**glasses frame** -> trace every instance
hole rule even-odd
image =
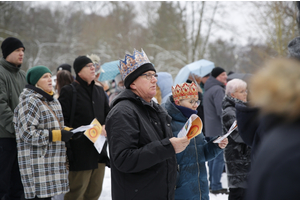
[[[147,80],[152,80],[153,77],[157,78],[159,76],[155,73],[153,74],[143,74],[139,76],[145,76]]]
[[[196,101],[192,100],[183,99],[180,101],[184,101],[182,100],[188,101],[193,107],[197,102],[198,107],[200,105],[201,101],[199,100]],[[193,102],[191,104],[191,101],[195,101]]]

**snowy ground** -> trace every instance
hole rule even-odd
[[[110,172],[110,168],[108,168],[106,167],[105,171],[105,175],[103,184],[103,188],[102,193],[99,199],[100,200],[111,200],[111,185]],[[228,200],[228,195],[222,194],[215,195],[210,193],[209,196],[210,196],[210,200]],[[227,178],[226,173],[224,173],[222,174],[222,178],[221,180],[223,188],[227,188]]]

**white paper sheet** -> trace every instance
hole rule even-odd
[[[95,143],[94,144],[94,145],[98,152],[100,154],[102,150],[106,140],[106,137],[102,135],[100,135],[97,139]]]
[[[93,124],[89,125],[81,126],[75,129],[71,130],[71,132],[75,133],[79,132],[83,132],[89,129],[94,127],[95,125],[96,124]]]
[[[220,137],[217,139],[212,142],[214,143],[219,143],[224,139],[228,137],[237,127],[237,121],[235,120],[230,128],[226,134],[221,137]]]

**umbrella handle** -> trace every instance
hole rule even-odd
[[[203,93],[201,87],[200,86],[196,80],[193,73],[191,73],[194,83],[196,84],[199,92]]]

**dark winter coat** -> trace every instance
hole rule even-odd
[[[59,102],[43,91],[28,84],[20,95],[20,102],[14,111],[14,121],[16,132],[16,136],[18,151],[18,159],[22,183],[24,187],[25,199],[31,199],[36,196],[40,198],[52,197],[69,191],[69,187],[68,176],[66,166],[66,155],[65,142],[61,141],[49,142],[49,136],[51,130],[60,130],[64,128],[63,116],[61,106]],[[48,106],[44,105],[45,102]]]
[[[76,128],[83,125],[89,125],[95,117],[101,125],[105,125],[105,120],[109,110],[108,100],[103,88],[94,84],[94,80],[89,87],[86,82],[81,79],[78,75],[76,78],[77,82],[72,83],[75,87],[77,92],[76,105],[74,120],[72,128]],[[106,145],[104,147],[100,155],[94,146],[94,145],[86,136],[82,135],[78,139],[74,139],[70,140],[71,149],[71,157],[68,151],[68,155],[70,167],[70,171],[74,171],[89,170],[98,168],[98,162],[104,163],[108,163],[109,160],[107,156]],[[62,107],[65,124],[69,127],[72,105],[72,98],[73,90],[71,85],[65,85],[61,90],[60,95],[58,99]]]
[[[251,149],[248,145],[244,143],[243,139],[239,136],[239,127],[229,135],[228,140],[228,144],[224,151],[226,171],[228,180],[228,188],[246,188],[246,182],[248,174],[250,170],[251,162]],[[222,105],[222,116],[223,134],[226,134],[236,119],[236,110],[235,106],[236,102],[243,102],[239,100],[226,95],[223,100]]]
[[[247,145],[251,147],[251,153],[252,161],[255,157],[256,151],[261,142],[269,129],[271,129],[272,125],[276,123],[277,119],[271,116],[266,117],[264,116],[260,116],[260,112],[258,108],[253,107],[249,107],[249,106],[242,103],[236,103],[235,105],[236,111],[236,115],[237,123],[239,131],[239,134],[243,140]]]
[[[291,124],[282,125],[274,124],[272,125],[276,127],[266,134],[265,138],[261,141],[261,145],[258,147],[255,159],[252,165],[250,174],[249,175],[249,182],[247,191],[246,200],[262,199],[263,200],[298,200],[300,196],[299,184],[300,174],[299,168],[300,164],[300,153],[299,149],[300,143],[300,120],[299,120]]]
[[[176,180],[176,171],[177,167],[176,160],[175,151],[169,139],[172,137],[171,118],[163,108],[158,104],[152,101],[148,103],[134,93],[129,89],[125,89],[116,97],[112,103],[112,108],[107,117],[106,124],[106,128],[108,139],[111,164],[112,199],[117,200],[173,200]]]
[[[224,151],[218,147],[218,145],[211,142],[207,143],[202,132],[201,134],[192,139],[191,139],[190,143],[182,153],[176,154],[176,156],[179,168],[177,176],[177,181],[175,193],[175,200],[209,200],[209,194],[207,172],[205,162],[214,159],[218,155]],[[172,118],[171,126],[172,128],[173,136],[176,137],[188,119],[188,118],[184,116],[182,112],[175,106],[174,101],[172,96],[170,96],[167,101],[164,105],[169,114]]]
[[[204,119],[205,129],[205,133],[206,137],[213,137],[222,135],[222,126],[221,122],[222,110],[222,101],[225,95],[225,85],[211,76],[207,79],[207,80],[204,87],[205,88],[205,92],[203,97]]]
[[[0,60],[0,109],[1,113],[0,126],[0,138],[15,138],[15,132],[14,127],[12,122],[13,118],[13,113],[15,108],[19,102],[19,96],[23,90],[26,84],[26,73],[18,67],[8,62],[2,57]]]

